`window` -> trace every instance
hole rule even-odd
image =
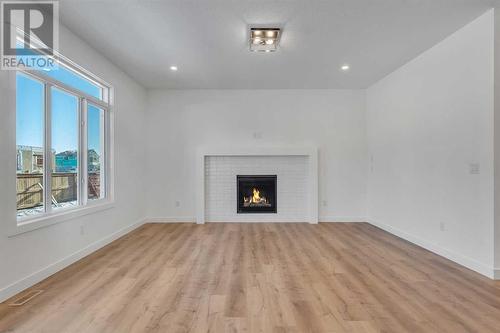
[[[43,155],[35,155],[36,159],[36,164],[37,168],[42,168],[43,170]]]
[[[17,187],[17,211],[18,223],[25,223],[32,219],[104,202],[109,198],[108,168],[110,119],[109,114],[109,94],[110,88],[99,79],[62,59],[59,69],[47,71],[16,72],[16,123],[17,169],[16,181]]]

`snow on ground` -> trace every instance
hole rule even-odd
[[[35,207],[27,209],[22,209],[17,211],[17,217],[20,218],[27,217],[44,213],[44,207],[42,206],[37,206],[39,207]],[[73,201],[69,202],[65,202],[59,203],[54,206],[53,205],[53,209],[61,209],[73,207],[77,205],[76,201]]]

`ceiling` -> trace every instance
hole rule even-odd
[[[92,1],[62,0],[60,4],[60,17],[63,24],[103,54],[142,85],[149,88],[194,89],[261,89],[366,88],[485,12],[494,5],[492,0],[333,0],[326,1],[306,0],[267,1],[263,0],[179,0],[175,1],[127,0]],[[280,49],[274,53],[253,53],[248,50],[248,26],[252,24],[276,24],[283,28]],[[345,63],[351,64],[349,72],[343,72],[338,68]],[[174,64],[180,69],[174,73],[168,68]]]

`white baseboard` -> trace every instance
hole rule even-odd
[[[257,220],[251,221],[253,220],[245,221],[244,220],[240,221],[230,220],[226,221],[222,219],[215,219],[211,221],[206,221],[206,223],[309,223],[308,221],[302,220],[297,219],[297,220],[292,219],[282,220]]]
[[[363,216],[320,216],[318,221],[323,223],[326,222],[366,222],[367,218]]]
[[[196,223],[196,218],[194,217],[153,217],[155,218],[150,217],[145,219],[146,223]]]
[[[369,219],[367,222],[392,234],[404,239],[421,247],[450,260],[458,264],[474,271],[491,279],[500,279],[500,269],[495,269],[473,259],[462,255],[430,242],[388,225]]]
[[[95,242],[90,244],[84,248],[50,265],[19,280],[4,288],[0,289],[0,303],[43,280],[81,259],[96,251],[115,240],[123,236],[144,224],[145,220],[141,219],[141,220],[119,230]]]
[[[146,219],[146,223],[196,223],[196,217],[187,217],[151,217]],[[319,222],[363,222],[367,221],[367,217],[353,216],[319,216]],[[289,223],[298,222],[303,223],[308,221],[298,220],[288,220],[284,221],[267,221],[270,223],[291,222]],[[224,222],[222,217],[220,221]],[[234,222],[233,220],[229,222]]]

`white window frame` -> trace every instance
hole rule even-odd
[[[113,92],[113,87],[109,84],[95,75],[81,67],[62,55],[58,54],[57,59],[58,64],[100,87],[102,92],[101,100],[46,75],[41,71],[11,71],[11,81],[16,88],[16,77],[19,72],[43,84],[45,101],[44,132],[44,213],[19,218],[16,216],[14,229],[8,235],[13,236],[50,225],[114,207],[114,127],[112,106]],[[51,97],[51,91],[53,87],[78,98],[78,121],[79,125],[78,142],[78,193],[77,198],[78,206],[53,210],[51,202],[52,188],[52,165],[51,151],[52,147],[51,140],[51,113],[52,108]],[[103,154],[101,180],[104,178],[101,188],[101,194],[105,193],[104,198],[88,200],[88,180],[87,151],[88,147],[87,132],[87,109],[89,103],[105,111],[104,112],[103,146]],[[17,112],[14,96],[14,110]]]

